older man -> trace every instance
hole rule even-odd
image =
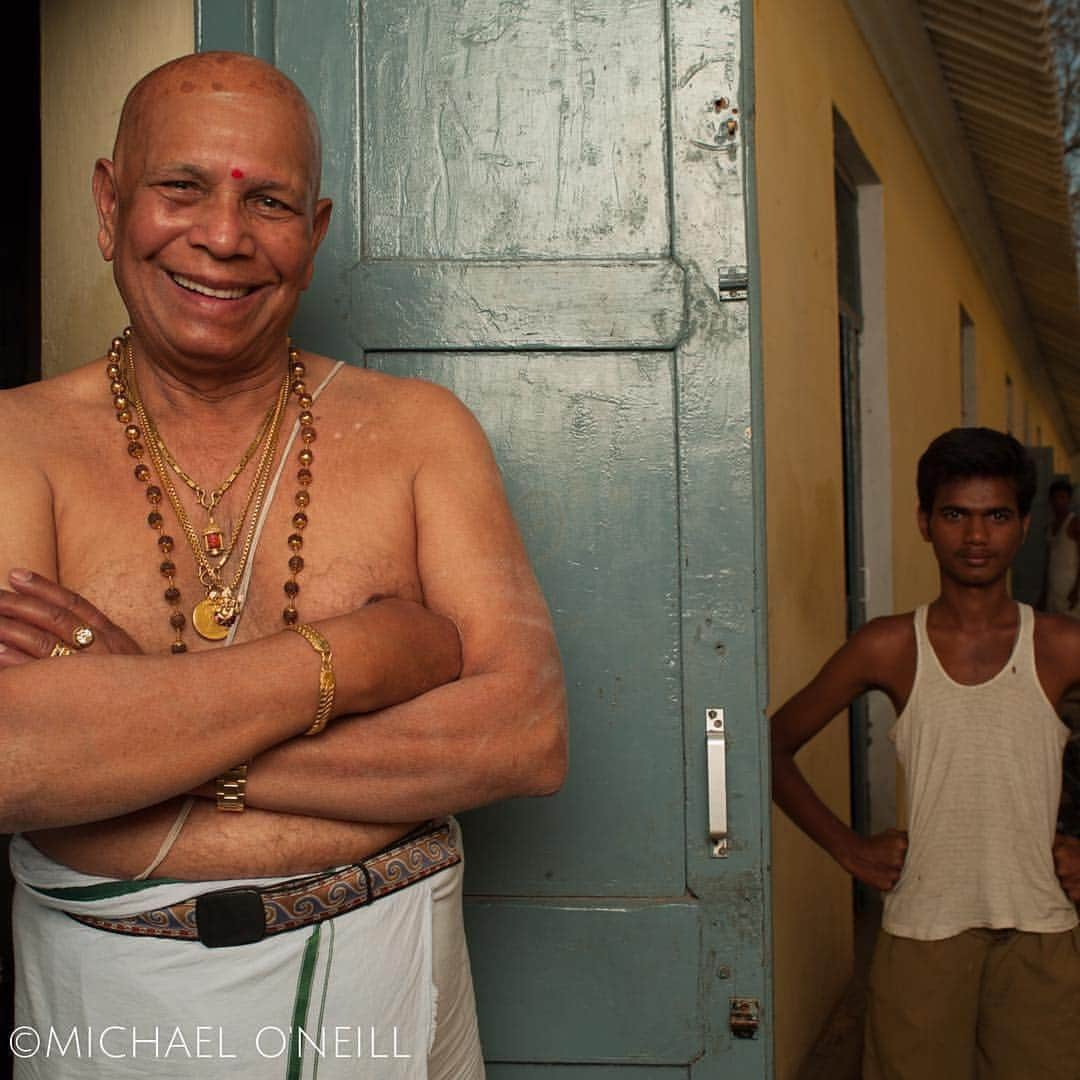
[[[55,380],[0,395],[0,440],[9,509],[0,522],[0,680],[0,829],[24,833],[15,840],[17,979],[19,1077],[82,1077],[92,1056],[114,1077],[197,1075],[471,1077],[483,1075],[460,918],[460,852],[451,812],[503,798],[554,792],[565,774],[565,707],[560,665],[548,615],[506,504],[495,462],[476,422],[454,397],[436,386],[346,367],[291,347],[286,334],[332,212],[319,192],[319,130],[299,90],[272,67],[247,56],[215,53],[181,58],[145,76],[126,100],[112,161],[99,160],[94,175],[101,252],[111,263],[132,324],[99,359]]]

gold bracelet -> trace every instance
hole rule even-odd
[[[218,811],[239,812],[244,812],[245,805],[248,764],[244,763],[231,768],[216,779],[216,803]]]
[[[314,721],[310,727],[304,734],[309,736],[318,734],[323,730],[330,719],[334,701],[336,684],[331,646],[324,636],[308,624],[289,624],[286,629],[300,634],[320,655],[319,692],[318,703]]]

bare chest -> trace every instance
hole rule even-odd
[[[375,594],[421,599],[416,553],[411,463],[366,434],[364,425],[342,424],[324,416],[306,486],[297,482],[299,443],[286,452],[279,449],[256,528],[254,506],[243,516],[253,479],[245,469],[222,501],[215,516],[227,539],[236,531],[236,545],[220,572],[220,581],[234,588],[242,603],[236,634],[237,641],[265,636],[283,627],[283,610],[293,602],[302,621],[313,621],[359,607]],[[149,486],[163,487],[159,476],[139,482],[118,432],[87,430],[77,442],[86,452],[70,456],[52,474],[60,582],[79,592],[130,633],[149,652],[167,651],[175,635],[169,617],[177,611],[185,616],[184,639],[190,649],[215,647],[216,643],[203,639],[192,626],[195,606],[206,598],[209,585],[193,548],[204,545],[209,516],[182,484],[175,483],[190,527],[186,530],[167,496],[152,504],[147,497]],[[165,594],[170,585],[180,591],[180,602],[171,604]],[[163,533],[173,539],[172,551],[163,551],[158,542]],[[161,514],[160,529],[150,525],[154,513]],[[200,460],[189,445],[188,460]],[[203,471],[216,477],[219,465]]]

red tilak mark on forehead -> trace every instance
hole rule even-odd
[[[245,176],[242,170],[238,168],[233,168],[231,171],[231,176],[235,179],[241,179]]]

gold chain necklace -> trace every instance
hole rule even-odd
[[[213,511],[249,462],[257,449],[262,443],[273,420],[276,407],[272,405],[268,410],[255,437],[244,453],[238,464],[220,485],[208,491],[194,480],[175,459],[167,448],[155,426],[151,426],[163,458],[175,474],[191,489],[200,505],[209,512]],[[288,386],[288,373],[285,378],[286,390]]]
[[[266,443],[252,483],[227,544],[213,517],[212,506],[207,527],[202,531],[203,542],[200,547],[196,531],[180,502],[170,478],[161,465],[163,461],[175,467],[175,462],[142,403],[133,362],[133,356],[126,354],[126,370],[130,380],[132,403],[146,436],[147,445],[164,487],[193,552],[204,585],[208,585],[223,568],[234,550],[259,488],[259,479],[266,466],[266,455],[269,448],[271,460],[276,449],[277,430],[272,430],[280,424],[281,412],[288,394],[288,373],[284,378],[277,402],[268,412],[268,423],[260,426],[260,437],[256,447],[266,438]],[[211,562],[212,558],[217,560],[216,567]],[[272,433],[273,439],[267,438]]]
[[[217,581],[227,556],[220,557],[216,566],[209,560],[213,557],[199,545],[196,531],[179,498],[170,477],[163,466],[171,457],[141,399],[130,342],[125,342],[125,367],[130,383],[130,397],[147,438],[147,447],[161,480],[190,546],[204,584]],[[260,488],[266,488],[262,478],[269,475],[269,465],[273,459],[282,414],[289,390],[289,377],[287,372],[283,379],[275,404],[270,411],[271,424],[264,434],[268,434],[254,478],[235,528],[233,540],[226,550],[231,554],[231,548],[248,517],[253,501],[258,495]]]
[[[218,559],[219,569],[226,562],[234,549],[250,502],[250,491],[244,512],[234,526],[229,542],[225,542],[223,532],[215,521],[214,512],[221,500],[246,467],[257,449],[266,438],[275,415],[275,407],[271,405],[254,439],[245,452],[238,464],[220,485],[208,491],[196,482],[173,457],[152,421],[148,417],[144,427],[148,427],[147,434],[168,466],[194,493],[199,504],[208,514],[206,526],[202,530],[202,549],[205,556]],[[135,388],[136,382],[132,368],[132,383]],[[137,400],[138,395],[136,386],[135,394]]]
[[[214,566],[200,546],[197,534],[165,466],[160,437],[146,411],[138,390],[131,339],[125,343],[126,370],[130,381],[131,398],[144,431],[152,435],[145,440],[151,459],[165,492],[192,551],[206,596],[194,606],[191,618],[196,631],[207,640],[223,640],[239,614],[242,603],[240,588],[251,550],[277,447],[281,421],[289,391],[289,372],[284,375],[254,479],[237,526],[237,533],[246,526],[246,536],[231,580],[227,584],[222,578],[222,565]]]
[[[288,537],[290,575],[283,587],[288,601],[281,615],[286,626],[298,623],[296,600],[300,587],[297,578],[304,567],[302,531],[306,528],[314,455],[310,445],[316,438],[312,409],[313,399],[304,382],[306,369],[294,347],[288,346],[289,365],[277,401],[260,428],[260,437],[253,446],[266,439],[253,482],[226,555],[216,567],[210,563],[169,476],[161,440],[142,403],[135,378],[131,326],[110,344],[106,369],[118,421],[123,425],[129,455],[136,460],[135,479],[146,486],[145,495],[152,508],[146,522],[157,534],[157,545],[164,559],[158,568],[168,584],[163,596],[171,609],[169,622],[174,634],[172,653],[188,651],[182,635],[187,619],[180,609],[181,594],[175,583],[176,566],[171,557],[176,542],[164,530],[164,520],[159,509],[162,498],[162,488],[149,483],[154,475],[142,459],[147,451],[192,551],[207,597],[196,605],[191,618],[200,635],[211,641],[224,640],[239,613],[242,600],[238,591],[250,555],[276,449],[283,414],[290,390],[298,398],[301,448],[298,453],[297,490],[294,496],[293,532]],[[250,511],[251,517],[236,574],[227,586],[221,581],[220,572]],[[246,460],[236,470],[228,485],[241,473]],[[125,380],[125,366],[131,379],[131,393]],[[133,423],[133,407],[143,429]],[[146,445],[139,441],[145,431]],[[249,460],[253,449],[244,456]]]

